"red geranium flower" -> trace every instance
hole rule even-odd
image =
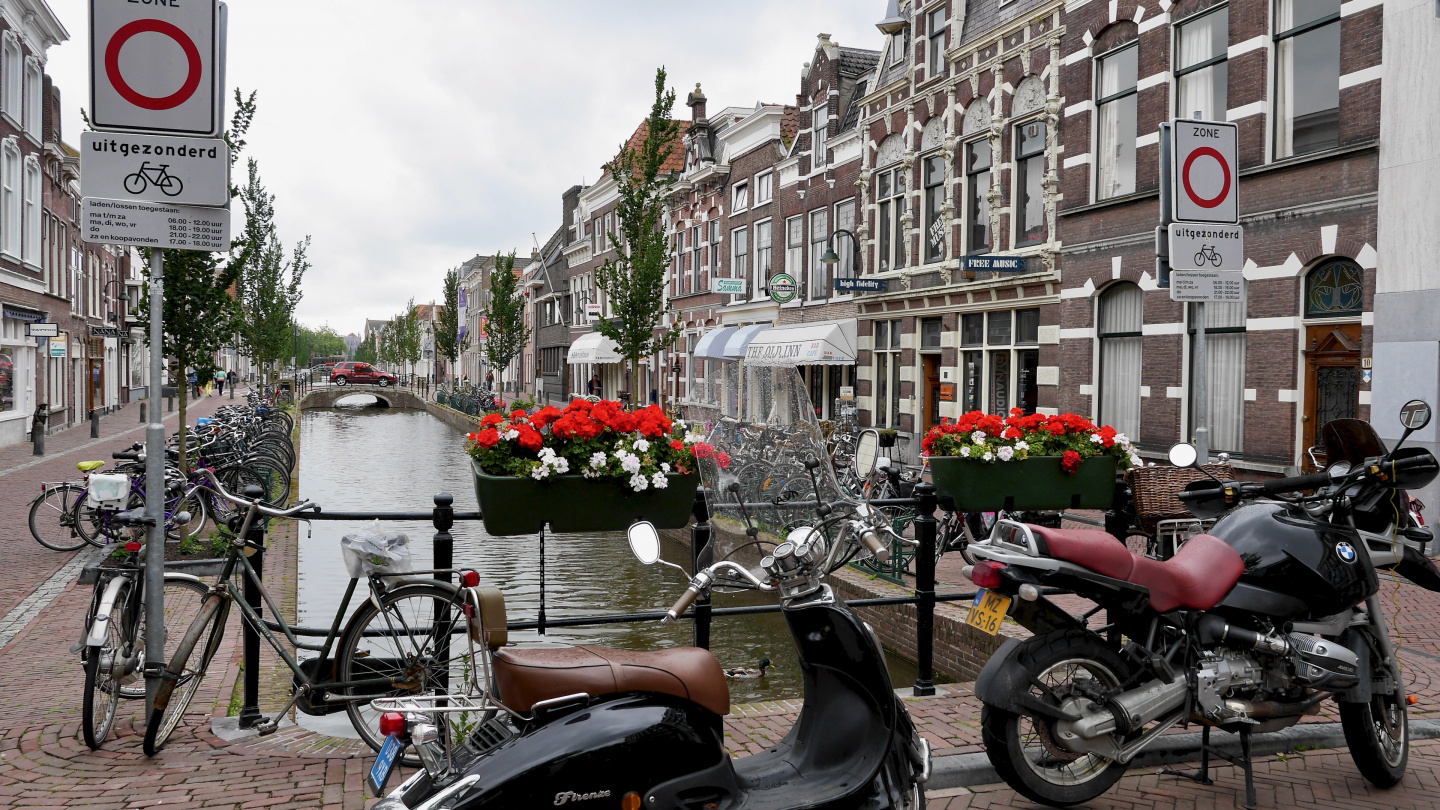
[[[552,423],[559,418],[563,414],[560,410],[552,406],[546,406],[531,417],[530,421],[537,429],[542,428]]]
[[[491,413],[482,418],[481,423],[481,427],[492,427],[499,424],[503,419],[501,415],[497,413]]]
[[[498,443],[500,439],[498,431],[493,428],[488,428],[477,433],[475,441],[478,445],[484,448],[492,448]]]
[[[523,449],[529,452],[538,452],[543,445],[543,438],[539,432],[529,425],[524,423],[514,426],[518,433],[517,444]]]
[[[1077,473],[1082,460],[1080,454],[1073,450],[1067,450],[1062,454],[1061,463],[1062,471],[1071,474]]]
[[[722,469],[727,469],[731,463],[731,458],[726,452],[719,452],[716,456],[718,466]]]
[[[684,450],[684,443],[679,440],[671,440],[670,445],[671,449],[677,452],[680,452]]]

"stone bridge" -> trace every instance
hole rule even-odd
[[[359,395],[368,395],[376,398],[375,407],[413,409],[425,409],[425,402],[418,396],[410,392],[389,387],[382,387],[366,385],[350,385],[348,386],[331,386],[313,389],[301,398],[300,409],[333,408],[341,398]]]

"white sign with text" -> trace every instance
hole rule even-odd
[[[226,206],[229,201],[229,149],[223,140],[185,138],[118,133],[84,132],[82,136],[81,159],[81,185],[83,197],[141,200],[207,206]]]
[[[1238,271],[1191,270],[1193,271],[1176,271],[1171,273],[1170,299],[1177,302],[1240,302],[1245,300],[1243,273]]]
[[[120,244],[176,249],[222,252],[230,250],[230,213],[229,209],[95,198],[84,198],[83,203],[82,237],[88,242]]]
[[[1168,225],[1168,242],[1171,269],[1179,271],[1190,270],[1210,270],[1239,271],[1243,268],[1244,258],[1243,227],[1231,225],[1201,225],[1177,222]]]

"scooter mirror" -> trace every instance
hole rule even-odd
[[[1408,402],[1400,409],[1399,419],[1402,425],[1409,431],[1416,431],[1424,429],[1430,422],[1432,414],[1431,407],[1423,400],[1416,399]]]
[[[658,532],[652,523],[645,521],[638,521],[629,527],[627,534],[632,551],[638,560],[644,564],[649,565],[656,563],[660,557],[660,544]]]
[[[1168,454],[1168,458],[1171,464],[1178,467],[1190,467],[1194,465],[1198,458],[1198,454],[1195,447],[1187,443],[1180,443],[1171,447]]]
[[[865,430],[860,434],[855,451],[855,473],[863,478],[873,471],[879,448],[879,433],[873,430]]]

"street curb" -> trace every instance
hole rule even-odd
[[[1278,732],[1255,736],[1251,741],[1252,756],[1256,757],[1296,751],[1302,748],[1344,748],[1346,744],[1340,723],[1317,723],[1296,726]],[[984,752],[936,757],[933,762],[930,781],[926,785],[927,790],[936,790],[993,784],[1002,782]],[[1162,765],[1185,762],[1198,761],[1201,732],[1165,736],[1137,757],[1129,766],[1131,770],[1152,768]],[[1410,740],[1440,738],[1440,720],[1411,720],[1409,727]],[[1229,754],[1238,755],[1240,751],[1239,735],[1220,732],[1212,735],[1212,744]]]

